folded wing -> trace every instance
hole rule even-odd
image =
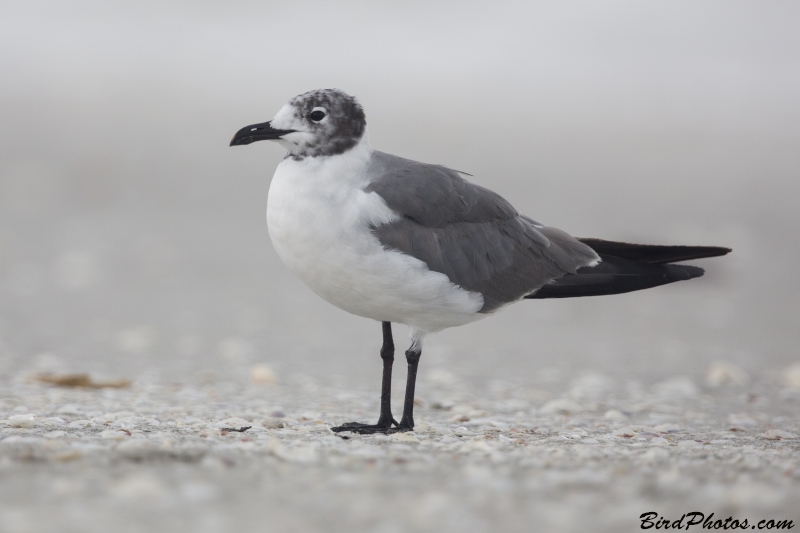
[[[446,274],[453,284],[483,294],[484,305],[480,312],[488,313],[508,303],[518,300],[563,276],[576,273],[579,268],[596,264],[599,258],[593,249],[558,229],[545,227],[518,213],[509,202],[493,192],[468,182],[455,171],[440,166],[421,163],[374,151],[370,164],[369,175],[376,176],[365,189],[381,196],[390,208],[402,216],[399,221],[375,226],[372,230],[384,246],[410,255],[426,263],[430,270]]]

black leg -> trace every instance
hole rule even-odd
[[[397,427],[392,430],[394,432],[400,432],[413,430],[414,426],[413,411],[415,392],[415,384],[418,365],[421,354],[421,348],[413,345],[406,353],[408,365],[408,370],[403,413],[401,420]]]
[[[397,426],[397,422],[393,418],[391,411],[391,387],[392,369],[394,358],[394,345],[392,335],[391,322],[382,322],[383,340],[383,344],[380,353],[383,363],[383,368],[381,398],[380,416],[376,425],[363,424],[355,422],[345,423],[341,426],[331,428],[333,432],[350,431],[363,434],[382,433],[387,433],[393,423]]]
[[[393,422],[396,426],[398,424],[393,418],[391,410],[391,391],[392,369],[394,358],[395,347],[393,342],[392,331],[390,322],[382,322],[383,340],[383,344],[380,353],[383,363],[383,368],[381,398],[380,416],[377,425],[389,427]]]

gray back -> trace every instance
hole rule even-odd
[[[372,157],[368,171],[373,178],[366,190],[380,195],[390,208],[402,215],[402,220],[372,228],[376,235],[385,247],[406,253],[426,263],[430,270],[446,274],[454,284],[483,295],[484,305],[480,312],[487,313],[534,292],[542,286],[598,259],[594,251],[562,231],[542,226],[517,212],[510,203],[494,192],[466,181],[457,172],[442,166],[421,163],[376,151]]]

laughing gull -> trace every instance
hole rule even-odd
[[[246,145],[259,140],[273,140],[289,151],[276,170],[268,194],[267,221],[272,244],[285,264],[318,295],[344,311],[382,322],[383,344],[380,353],[383,366],[380,415],[376,424],[347,423],[331,429],[365,434],[407,431],[414,428],[413,407],[416,374],[425,334],[477,321],[512,303],[525,299],[578,297],[624,293],[702,276],[703,268],[671,264],[680,261],[724,255],[732,250],[722,247],[641,245],[595,239],[578,239],[519,213],[510,203],[496,193],[465,180],[459,172],[439,165],[427,164],[373,150],[368,140],[364,111],[356,99],[337,89],[309,91],[288,101],[270,121],[244,127],[236,133],[229,145]],[[406,353],[408,372],[403,412],[399,423],[391,416],[390,393],[394,348],[391,325],[394,321],[409,326],[411,343]]]

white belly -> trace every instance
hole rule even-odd
[[[277,167],[269,192],[267,218],[270,237],[277,252],[285,264],[316,293],[335,306],[354,314],[377,320],[403,323],[423,332],[430,332],[467,323],[486,316],[476,312],[483,306],[483,298],[480,294],[467,291],[451,283],[445,275],[430,271],[423,262],[400,252],[385,250],[369,228],[370,224],[394,220],[397,216],[376,193],[363,192],[366,181],[360,173],[363,166],[346,161],[337,162],[330,158],[321,163],[317,157],[301,161],[286,159]]]

